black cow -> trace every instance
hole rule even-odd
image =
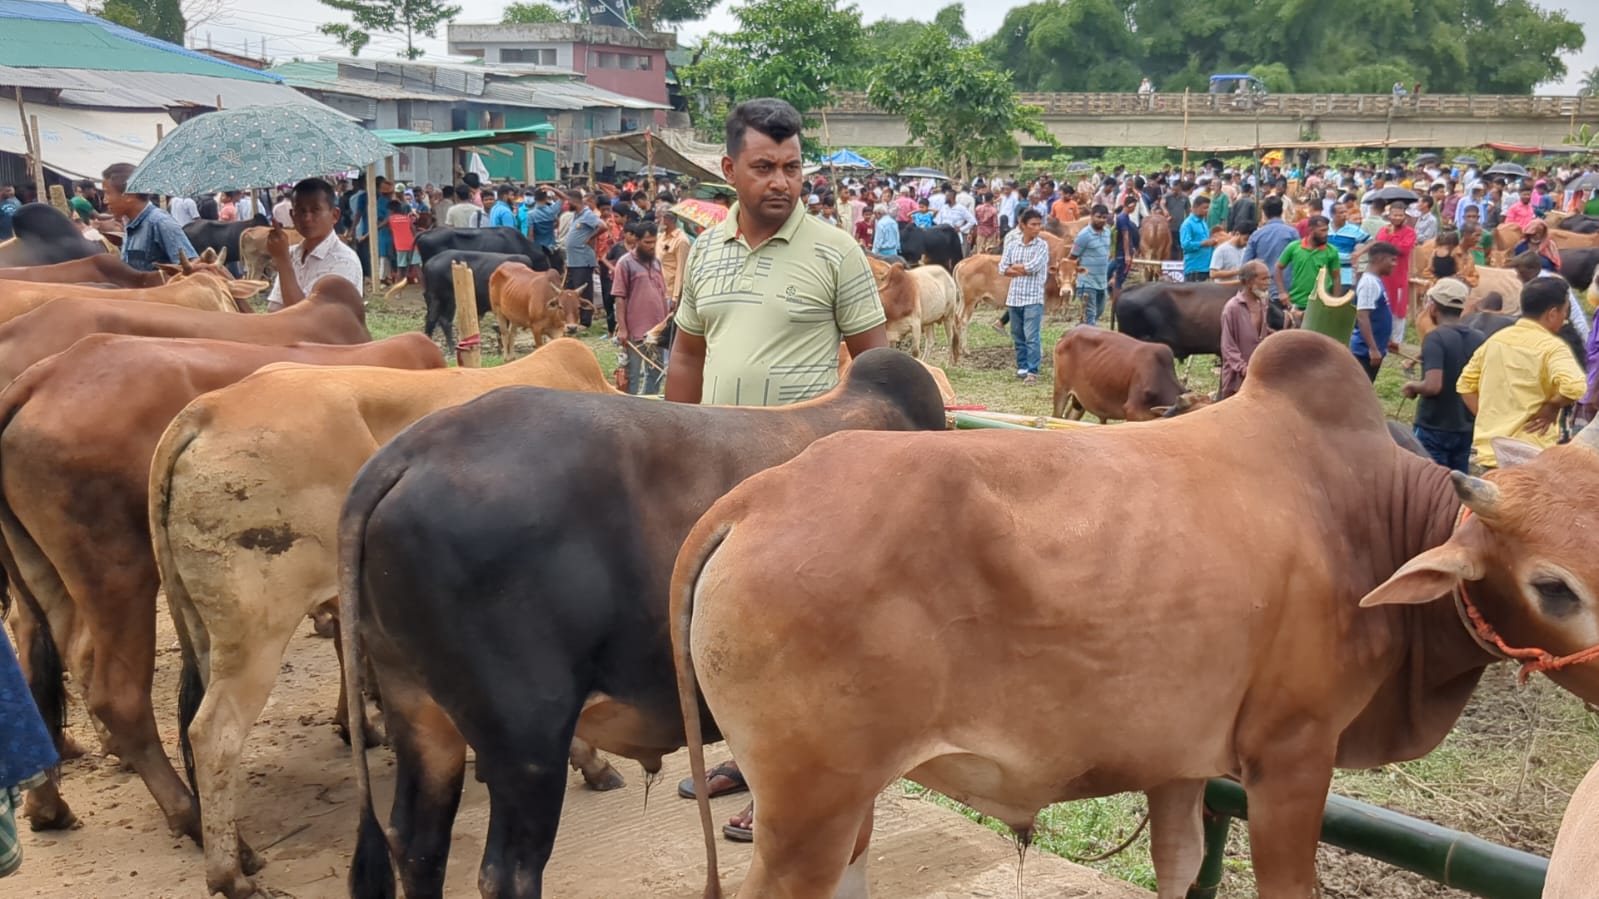
[[[1559,250],[1560,272],[1579,292],[1586,291],[1593,281],[1596,269],[1599,265],[1599,248],[1573,248]]]
[[[1515,317],[1492,311],[1483,311],[1469,314],[1461,317],[1460,323],[1464,326],[1480,332],[1485,338],[1515,323]]]
[[[1235,284],[1150,282],[1124,290],[1115,308],[1119,330],[1138,339],[1168,345],[1178,360],[1193,355],[1219,355],[1221,342],[1221,320],[1223,305],[1238,291]]]
[[[105,252],[104,245],[86,239],[73,221],[51,205],[43,203],[29,203],[18,208],[13,216],[14,242],[0,248],[0,266],[29,266],[57,264]]]
[[[559,270],[565,267],[559,251],[548,252],[515,228],[500,226],[481,228],[458,228],[438,227],[423,232],[417,236],[417,249],[425,265],[435,255],[450,250],[519,255],[534,259],[533,269],[541,271],[553,267]]]
[[[925,263],[942,266],[953,274],[954,266],[964,257],[963,246],[959,232],[950,225],[941,225],[930,228],[923,228],[907,223],[899,223],[901,255],[913,265]]]
[[[210,248],[221,254],[226,249],[226,258],[230,264],[240,261],[240,237],[245,230],[254,227],[266,226],[270,223],[264,215],[258,215],[253,219],[246,221],[228,222],[212,221],[201,219],[193,221],[183,226],[183,231],[198,253]]]
[[[652,774],[685,741],[667,626],[670,578],[676,554],[690,529],[712,503],[748,476],[791,459],[822,436],[845,429],[942,430],[945,416],[939,390],[922,365],[895,350],[877,349],[861,354],[840,386],[816,402],[785,408],[737,408],[665,403],[624,396],[510,387],[422,419],[372,456],[353,483],[340,522],[341,611],[349,670],[367,651],[382,692],[398,785],[390,831],[409,899],[441,896],[451,830],[463,778],[465,746],[472,745],[493,805],[479,879],[484,896],[539,895],[542,872],[554,844],[566,782],[565,767],[574,732],[595,737],[591,745],[638,760]],[[363,816],[350,879],[351,896],[393,895],[389,844],[373,813],[360,728],[351,728]]]
[[[444,250],[423,262],[422,272],[426,310],[424,333],[431,338],[436,328],[443,327],[448,352],[453,352],[455,345],[454,323],[457,306],[451,267],[454,262],[464,262],[472,269],[478,314],[483,326],[494,321],[490,314],[489,280],[494,271],[504,262],[518,262],[539,271],[549,269],[543,253],[533,257],[527,255],[457,250]]]
[[[1579,234],[1590,234],[1599,233],[1599,216],[1592,216],[1581,214],[1568,216],[1559,223],[1557,228]]]

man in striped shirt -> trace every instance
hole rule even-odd
[[[1044,309],[1044,290],[1048,272],[1049,258],[1048,244],[1039,237],[1042,227],[1042,216],[1036,208],[1029,207],[1018,213],[1019,229],[1007,236],[999,266],[1002,275],[1011,278],[1006,303],[1010,318],[1010,328],[1018,365],[1017,377],[1029,385],[1036,384],[1041,358],[1041,331]]]

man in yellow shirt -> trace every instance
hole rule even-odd
[[[1510,437],[1544,447],[1555,445],[1560,435],[1555,425],[1560,409],[1580,399],[1586,390],[1586,377],[1567,344],[1554,335],[1568,318],[1568,285],[1564,278],[1555,276],[1535,278],[1524,286],[1521,295],[1521,317],[1514,325],[1499,330],[1479,347],[1460,374],[1456,392],[1476,417],[1472,442],[1478,464],[1486,468],[1498,467],[1490,442],[1493,437]]]

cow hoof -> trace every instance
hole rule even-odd
[[[230,878],[224,879],[207,877],[207,885],[211,895],[219,894],[229,899],[250,899],[257,896],[266,895],[259,891],[253,880],[246,876],[237,875]]]
[[[49,802],[40,802],[30,793],[24,803],[23,816],[28,820],[31,831],[48,831],[78,829],[83,825],[64,800],[58,798]]]
[[[60,757],[62,761],[74,760],[86,756],[89,750],[69,733],[64,733]]]
[[[240,865],[244,874],[253,876],[265,867],[265,859],[240,838],[239,843],[239,851]]]
[[[622,788],[626,785],[625,778],[611,766],[607,764],[601,772],[591,777],[588,773],[584,771],[584,779],[588,788],[596,792],[606,792]]]

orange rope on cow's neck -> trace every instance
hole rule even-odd
[[[1524,685],[1533,673],[1548,673],[1599,659],[1599,644],[1566,656],[1557,656],[1541,648],[1522,648],[1509,646],[1471,600],[1467,591],[1466,582],[1462,579],[1456,584],[1457,595],[1466,614],[1480,639],[1496,647],[1507,659],[1521,661],[1522,665],[1518,680]],[[1457,530],[1471,515],[1469,508],[1463,506],[1456,526]]]

